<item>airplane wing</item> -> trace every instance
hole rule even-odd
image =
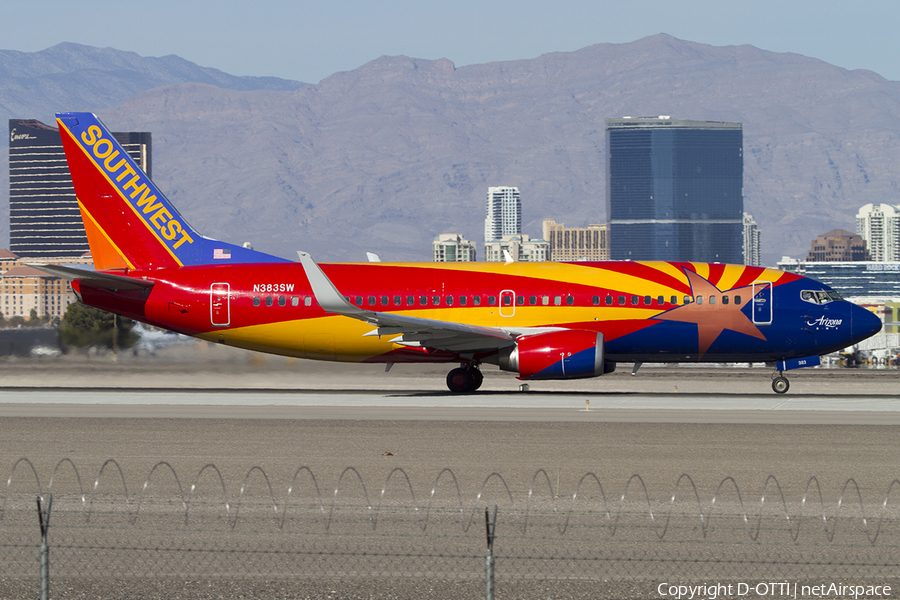
[[[366,310],[350,304],[307,252],[297,252],[318,303],[324,310],[363,321],[377,327],[365,336],[395,336],[390,341],[404,346],[433,348],[457,352],[493,351],[502,348],[515,345],[515,340],[519,335],[555,330],[559,328],[503,328],[487,327]]]
[[[94,287],[113,290],[134,289],[148,289],[153,287],[154,282],[146,280],[134,278],[103,272],[67,266],[41,263],[26,263],[26,265],[45,272],[52,275],[70,280],[80,280]]]

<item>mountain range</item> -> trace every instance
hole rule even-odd
[[[323,260],[363,260],[369,250],[388,260],[430,260],[432,238],[440,232],[458,232],[481,245],[487,186],[510,185],[521,189],[524,232],[540,238],[542,218],[551,217],[572,226],[606,222],[606,117],[670,115],[674,118],[742,122],[744,138],[744,205],[761,227],[764,263],[773,264],[783,255],[804,256],[816,235],[839,227],[853,231],[857,208],[869,202],[900,203],[900,84],[865,70],[848,71],[802,55],[769,52],[750,46],[714,47],[660,34],[625,44],[598,44],[573,52],[548,54],[532,59],[456,67],[451,61],[382,56],[352,71],[337,73],[314,85],[267,78],[236,78],[172,57],[146,60],[131,53],[64,44],[37,54],[0,52],[0,115],[49,121],[54,110],[94,110],[112,130],[153,132],[153,177],[191,224],[203,233],[290,258],[300,248]],[[0,211],[6,211],[8,185],[3,181]],[[5,148],[0,163],[4,181],[8,173]]]

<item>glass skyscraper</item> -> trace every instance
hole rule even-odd
[[[742,125],[738,123],[677,120],[662,116],[649,118],[626,118],[607,119],[607,193],[610,236],[610,256],[612,260],[654,260],[743,263],[743,196]]]

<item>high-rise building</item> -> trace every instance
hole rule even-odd
[[[462,237],[461,234],[453,233],[441,233],[433,240],[433,262],[472,262],[476,261],[476,247],[474,243]]]
[[[900,206],[891,204],[875,204],[869,203],[860,208],[856,217],[857,221],[857,232],[865,241],[872,260],[879,262],[893,262],[900,261]]]
[[[84,228],[58,130],[39,121],[10,119],[9,165],[10,197],[10,250],[21,257],[55,260],[79,257],[89,249]],[[112,133],[125,150],[149,176],[151,168],[151,133]]]
[[[861,236],[842,229],[835,229],[819,236],[812,242],[811,249],[806,258],[807,262],[835,262],[858,261],[867,261],[871,258],[866,246],[866,242]]]
[[[521,235],[521,203],[518,188],[502,186],[500,187],[489,187],[487,197],[487,204],[485,224],[485,243],[502,239],[504,235]]]
[[[594,224],[579,228],[566,228],[564,223],[556,223],[554,219],[544,219],[542,224],[543,238],[549,242],[549,261],[597,261],[609,259],[608,226]]]
[[[745,265],[757,266],[761,266],[761,236],[757,224],[751,215],[745,212],[743,215],[743,256]]]
[[[742,234],[743,196],[742,127],[740,123],[682,120],[660,117],[625,118],[606,119],[608,152],[607,173],[607,192],[611,259],[616,260],[664,260],[743,263]]]

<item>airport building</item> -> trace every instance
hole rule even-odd
[[[58,130],[39,121],[10,119],[9,158],[10,232],[10,250],[20,257],[53,260],[68,260],[90,251]],[[147,174],[151,175],[151,134],[146,132],[112,133],[127,152]]]
[[[507,258],[504,251],[508,252],[509,256],[516,262],[545,262],[549,260],[550,252],[550,243],[541,239],[533,240],[526,234],[519,235],[504,235],[501,240],[497,240],[485,244],[485,260],[491,262],[506,262]]]
[[[609,244],[608,227],[604,225],[590,225],[580,228],[566,228],[564,223],[558,223],[553,219],[544,219],[542,225],[543,237],[549,244],[549,261],[597,261],[609,259]]]
[[[889,204],[870,204],[865,205],[860,208],[856,217],[857,221],[857,233],[866,242],[867,248],[872,260],[882,262],[893,262],[900,261],[900,206]]]
[[[488,187],[487,201],[484,236],[485,243],[503,240],[503,236],[512,236],[521,234],[522,211],[519,190],[515,187],[503,186],[499,187]]]
[[[433,240],[433,262],[472,262],[476,261],[476,244],[462,237],[459,233],[441,233]]]
[[[871,260],[865,240],[860,236],[842,229],[835,229],[819,236],[812,242],[811,249],[807,256],[807,262],[846,262],[867,261]]]
[[[822,262],[792,259],[785,256],[777,265],[779,269],[815,279],[829,286],[846,298],[864,302],[900,302],[900,262],[844,261]]]
[[[743,195],[742,125],[738,123],[672,119],[668,116],[634,118],[628,117],[607,119],[607,194],[611,260],[660,260],[743,263]]]
[[[762,262],[761,255],[761,235],[756,222],[750,214],[745,212],[743,215],[743,249],[744,265],[761,266]]]

